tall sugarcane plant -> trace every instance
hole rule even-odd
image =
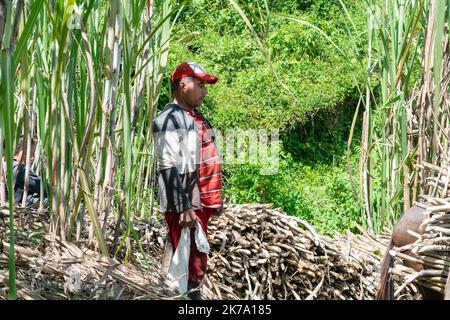
[[[0,95],[2,112],[1,131],[0,136],[5,138],[5,148],[7,183],[8,190],[12,190],[13,182],[12,168],[14,125],[14,113],[15,109],[13,101],[14,97],[14,83],[12,51],[14,50],[12,47],[11,38],[13,31],[13,10],[12,1],[1,1],[2,20],[0,22],[0,26],[2,33],[0,38],[2,43],[2,50],[0,58],[1,70]],[[10,235],[9,240],[10,244],[9,249],[9,292],[8,297],[13,300],[16,296],[15,279],[14,234],[14,217],[13,206],[10,202],[9,209],[9,223]]]
[[[368,33],[369,37],[368,56],[368,73],[363,128],[361,166],[361,181],[366,217],[374,231],[381,231],[382,228],[395,222],[400,214],[418,200],[419,194],[429,194],[429,189],[422,169],[424,162],[433,165],[440,164],[444,159],[444,154],[448,111],[443,103],[443,95],[448,89],[445,81],[448,71],[447,61],[448,47],[449,2],[442,0],[369,0],[368,4]]]
[[[173,23],[186,1],[142,0],[131,1],[115,0],[48,0],[8,1],[0,0],[1,81],[0,85],[1,117],[0,136],[5,142],[5,148],[0,147],[0,154],[5,156],[7,166],[0,165],[0,188],[7,182],[6,190],[13,190],[12,158],[18,136],[25,137],[28,163],[31,139],[37,140],[36,159],[30,164],[43,178],[42,190],[48,198],[48,204],[41,200],[40,209],[48,208],[50,219],[49,231],[63,240],[71,241],[89,233],[92,245],[105,255],[114,254],[125,246],[128,260],[131,238],[137,239],[132,223],[136,213],[143,217],[150,217],[153,202],[154,162],[151,127],[168,61],[168,51]],[[9,200],[10,270],[10,297],[15,298],[14,227],[14,204]],[[110,247],[105,239],[108,218],[117,220],[117,247]]]
[[[27,68],[27,62],[24,53],[24,45],[28,39],[37,15],[29,14],[27,24],[24,18],[27,11],[23,0],[16,1],[15,6],[13,6],[13,1],[6,1],[2,0],[0,3],[0,45],[1,49],[0,64],[1,69],[0,78],[0,95],[2,119],[0,121],[0,138],[2,146],[0,148],[0,183],[1,205],[5,205],[5,186],[9,192],[10,197],[13,189],[13,173],[12,169],[13,161],[13,155],[16,143],[15,139],[18,126],[18,117],[24,113],[23,106],[19,106],[15,100],[16,84],[18,83],[16,74],[16,70],[19,64],[20,59],[22,63],[22,68]],[[9,288],[8,298],[12,299],[16,298],[15,275],[14,224],[14,217],[13,202],[9,202]],[[22,78],[21,88],[25,99],[27,99],[27,82]],[[24,117],[21,121],[24,126],[24,134],[28,135],[28,118]],[[33,7],[36,11],[42,2],[36,1]],[[5,159],[6,167],[5,169],[3,158]],[[22,32],[19,35],[19,28]]]

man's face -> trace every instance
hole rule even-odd
[[[191,108],[198,108],[203,102],[208,92],[207,87],[206,89],[205,83],[196,78],[192,78],[192,80],[185,81],[184,85],[181,90],[183,97],[183,99],[187,105]]]

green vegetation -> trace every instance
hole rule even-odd
[[[366,219],[370,221],[374,230],[379,231],[395,222],[403,211],[414,204],[420,194],[436,194],[427,183],[426,174],[418,167],[426,163],[441,164],[446,162],[445,153],[438,145],[446,145],[442,125],[448,121],[445,117],[447,111],[441,95],[442,88],[447,84],[443,71],[446,54],[446,26],[450,20],[448,1],[409,1],[405,0],[391,1],[380,1],[368,0],[368,34],[369,38],[367,67],[369,71],[365,99],[364,125],[362,139],[362,150],[367,150],[362,155],[361,161],[362,167],[368,169],[362,171],[362,190],[364,201]],[[420,96],[415,95],[420,91]]]
[[[225,166],[225,192],[227,199],[233,202],[271,202],[290,213],[308,219],[323,233],[331,234],[353,227],[355,223],[363,224],[358,202],[353,196],[347,170],[346,152],[348,135],[359,95],[355,83],[364,84],[364,69],[362,63],[345,58],[324,36],[309,26],[276,16],[275,13],[297,17],[321,29],[348,56],[363,58],[365,37],[348,37],[348,18],[339,2],[321,1],[296,1],[268,1],[270,16],[253,1],[238,1],[243,10],[252,22],[259,37],[270,53],[271,62],[281,81],[287,85],[292,93],[283,88],[268,65],[255,40],[237,11],[230,4],[220,1],[197,1],[184,10],[173,32],[174,39],[169,54],[169,70],[184,60],[196,60],[221,79],[217,84],[208,88],[210,93],[202,109],[219,131],[231,128],[280,130],[282,152],[280,170],[276,175],[264,176],[259,173],[260,168],[254,165]],[[364,30],[365,16],[357,1],[344,1],[358,28]],[[358,142],[356,138],[351,146],[353,175],[358,177]],[[170,98],[162,97],[160,107]],[[360,134],[357,125],[356,136]]]
[[[80,239],[83,216],[89,216],[90,241],[95,242],[100,252],[105,255],[115,254],[124,248],[126,262],[131,254],[131,239],[137,238],[131,224],[134,214],[142,214],[140,204],[151,200],[153,157],[150,124],[155,111],[166,67],[171,25],[182,4],[165,1],[152,1],[152,8],[146,0],[130,1],[113,0],[103,1],[50,0],[12,1],[0,1],[0,26],[1,66],[0,98],[1,104],[0,140],[5,142],[5,153],[0,147],[0,156],[6,155],[6,168],[0,161],[0,173],[7,172],[9,196],[13,191],[12,156],[20,135],[25,136],[24,149],[30,156],[30,140],[36,138],[40,151],[35,163],[47,189],[50,219],[49,231],[63,240],[71,241]],[[13,201],[9,201],[10,271],[9,298],[15,299],[14,223]],[[105,240],[106,220],[108,216],[123,217],[127,225],[119,232],[113,248],[108,248]],[[5,194],[4,175],[1,175],[1,194]],[[6,205],[4,197],[0,205]]]
[[[438,139],[436,134],[426,143],[407,132],[412,88],[423,75],[422,65],[427,62],[430,85],[427,92],[436,108],[423,110],[434,119],[418,128],[423,132],[435,132],[444,111],[437,108],[441,91],[439,79],[444,51],[442,47],[443,36],[450,12],[444,2],[437,2],[434,32],[426,33],[430,5],[428,1],[352,0],[256,0],[127,1],[117,0],[0,0],[0,89],[1,113],[0,124],[1,156],[6,158],[6,166],[0,161],[0,188],[12,189],[12,155],[20,135],[24,135],[27,155],[32,151],[28,141],[36,139],[40,148],[33,166],[42,177],[49,199],[51,221],[48,231],[68,241],[79,240],[89,230],[89,238],[104,255],[119,255],[127,261],[137,236],[132,223],[135,215],[150,217],[155,199],[155,162],[150,124],[157,111],[170,101],[169,71],[182,61],[196,60],[221,79],[215,86],[209,87],[210,93],[202,108],[215,127],[222,132],[229,128],[280,130],[280,169],[275,175],[261,175],[257,165],[225,165],[225,198],[233,202],[269,202],[309,221],[322,233],[329,234],[362,224],[377,232],[394,221],[399,213],[423,191],[424,178],[414,174],[414,164],[424,161],[439,162]],[[9,297],[15,298],[14,224],[13,205],[9,203],[10,278]],[[112,216],[117,221],[124,219],[110,248],[105,240],[106,219]],[[434,48],[434,56],[420,57],[425,47]],[[83,217],[88,217],[89,225],[82,226]],[[351,145],[346,145],[352,132]]]

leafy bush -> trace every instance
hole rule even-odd
[[[353,197],[350,183],[344,166],[319,165],[315,166],[304,165],[294,161],[290,155],[282,154],[279,171],[273,175],[260,175],[260,167],[255,165],[225,166],[224,175],[225,186],[224,190],[225,198],[233,203],[273,203],[275,207],[280,207],[289,214],[301,217],[313,224],[320,233],[331,235],[335,232],[349,229],[355,231],[354,222],[362,224],[359,204]],[[353,168],[355,167],[356,157]]]
[[[346,143],[358,95],[355,81],[362,83],[365,76],[364,61],[350,61],[339,53],[323,36],[309,27],[273,16],[269,19],[253,0],[240,0],[239,4],[254,25],[258,34],[269,50],[272,64],[280,78],[291,90],[291,94],[282,87],[261,53],[257,44],[239,15],[227,2],[198,0],[185,9],[174,29],[175,40],[171,44],[169,60],[171,70],[182,61],[195,60],[220,79],[216,85],[208,87],[209,92],[202,109],[216,128],[223,131],[230,128],[280,130],[281,136],[281,154],[279,171],[273,175],[261,175],[259,165],[224,165],[224,192],[227,200],[238,203],[249,202],[270,202],[291,214],[301,216],[314,224],[320,232],[331,234],[336,230],[352,229],[354,221],[360,222],[359,206],[353,197],[346,169]],[[349,22],[338,1],[314,0],[298,1],[294,0],[280,1],[268,1],[270,11],[296,16],[319,27],[346,53],[364,48],[364,37],[352,38],[348,36]],[[357,28],[364,25],[365,20],[360,1],[346,0],[346,4]],[[161,97],[160,107],[169,100],[167,93]],[[353,152],[353,162],[357,162],[357,152]],[[186,41],[186,35],[193,35],[190,40]]]

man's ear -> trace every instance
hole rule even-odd
[[[186,87],[186,83],[185,79],[182,79],[179,84],[179,86],[182,90],[183,89]]]

